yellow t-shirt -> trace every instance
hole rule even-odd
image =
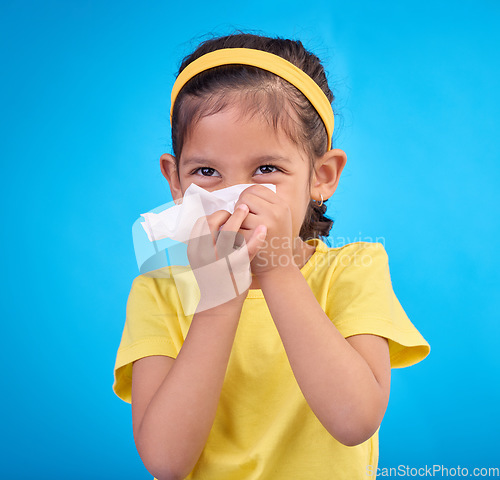
[[[353,480],[366,478],[368,469],[374,473],[378,463],[378,432],[359,446],[347,447],[335,440],[322,425],[307,404],[291,370],[284,348],[261,290],[250,290],[244,303],[229,362],[214,423],[201,456],[187,479],[220,480],[264,480],[317,479]],[[421,361],[430,351],[429,345],[410,321],[394,293],[390,277],[387,253],[381,243],[358,242],[330,249],[321,239],[310,239],[306,242],[316,246],[316,250],[301,271],[324,311],[344,337],[360,334],[374,334],[388,339],[392,367],[406,367]],[[127,316],[115,364],[113,390],[119,398],[131,404],[132,362],[145,356],[164,355],[176,358],[186,337],[193,315],[185,317],[173,278],[156,278],[140,275],[134,279],[127,305]]]

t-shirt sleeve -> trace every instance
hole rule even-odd
[[[393,289],[389,269],[388,256],[383,245],[379,243],[360,242],[343,249],[336,258],[332,276],[329,286],[325,312],[345,338],[359,334],[372,334],[387,338],[389,345],[391,365],[394,369],[417,364],[430,353],[430,346],[411,322],[396,296]]]
[[[120,344],[117,352],[114,370],[114,379],[113,390],[116,395],[127,403],[131,403],[132,365],[134,361],[147,356],[162,355],[176,358],[179,350],[181,339],[176,343],[175,338],[181,336],[175,326],[176,315],[174,310],[168,313],[165,306],[169,304],[168,298],[161,292],[155,279],[142,275],[134,279],[129,295],[126,308],[126,318]]]

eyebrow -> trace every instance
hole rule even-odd
[[[262,164],[268,162],[279,162],[291,164],[291,160],[289,158],[279,155],[260,155],[262,156],[255,157],[248,162],[248,165]],[[217,161],[213,160],[203,157],[198,157],[190,157],[182,162],[185,166],[197,164],[203,165],[204,164],[209,164],[217,166]]]

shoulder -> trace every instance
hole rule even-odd
[[[344,297],[349,293],[355,296],[364,285],[372,286],[390,283],[387,254],[383,245],[379,243],[363,242],[356,242],[336,247],[329,247],[323,241],[315,239],[316,251],[312,260],[307,265],[303,272],[312,290],[319,300],[335,296],[338,302],[338,296]]]
[[[360,241],[350,243],[336,247],[329,247],[323,242],[318,242],[316,252],[318,258],[314,269],[329,271],[332,275],[346,269],[353,270],[366,270],[374,267],[378,265],[388,265],[388,256],[383,244],[376,242],[364,242]]]
[[[141,287],[152,288],[159,288],[174,284],[177,278],[182,277],[192,271],[189,265],[187,266],[171,266],[165,267],[142,274],[135,277],[132,283],[132,286],[137,288]]]
[[[178,290],[181,286],[187,288],[193,283],[193,277],[192,272],[189,266],[169,266],[139,275],[133,279],[129,297],[155,299],[164,301],[167,299],[174,300],[178,300]]]
[[[380,243],[362,242],[354,242],[338,248],[336,259],[339,267],[364,270],[388,264],[388,256],[384,246]]]
[[[383,244],[376,242],[359,241],[350,243],[337,247],[327,247],[328,252],[333,255],[340,257],[357,257],[369,255],[387,256],[385,248]]]

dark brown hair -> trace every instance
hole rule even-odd
[[[315,161],[327,151],[327,135],[325,126],[316,110],[302,92],[281,77],[260,68],[244,65],[223,65],[200,73],[188,81],[181,90],[175,102],[172,114],[172,146],[178,172],[181,153],[183,145],[190,133],[191,128],[199,119],[217,113],[238,100],[242,107],[242,113],[248,115],[260,114],[276,129],[281,128],[295,144],[305,152],[310,161],[309,187],[311,182]],[[332,104],[335,98],[329,87],[324,70],[318,57],[306,50],[301,42],[279,38],[273,38],[245,33],[235,33],[230,35],[211,39],[202,42],[194,52],[183,59],[178,72],[179,74],[192,62],[206,53],[225,48],[248,48],[266,51],[281,56],[308,74],[320,87]],[[311,199],[299,235],[302,240],[322,237],[326,241],[334,222],[324,215],[327,208],[325,204],[320,206]]]

